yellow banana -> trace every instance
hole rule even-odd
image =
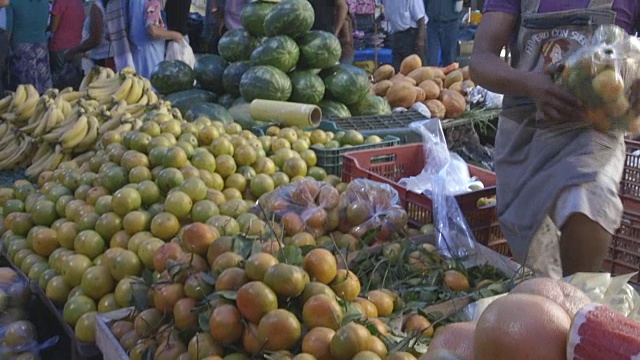
[[[28,153],[30,145],[30,141],[27,140],[23,141],[17,141],[18,145],[12,153],[10,153],[8,157],[4,158],[0,158],[0,169],[7,170],[15,168],[18,162],[20,162]]]
[[[108,71],[107,73],[107,68],[101,67],[97,67],[98,71],[98,72],[95,79],[94,78],[94,82],[105,80],[110,78]]]
[[[57,96],[61,98],[64,100],[72,103],[83,97],[87,93],[83,91],[71,91],[73,92],[61,93]]]
[[[97,77],[100,70],[96,67],[94,67],[84,76],[79,87],[80,92],[81,91],[86,91],[88,88],[90,83],[94,81]]]
[[[107,77],[108,78],[112,78],[116,76],[116,73],[110,68],[103,68],[105,73]]]
[[[14,111],[19,115],[18,121],[24,121],[28,119],[32,115],[36,105],[40,99],[40,95],[35,87],[31,85],[26,86],[27,95],[27,99],[20,105],[16,107]]]
[[[98,135],[98,129],[100,124],[95,116],[88,116],[88,129],[86,134],[84,138],[77,144],[76,149],[79,151],[85,151],[91,148],[95,143],[97,139]]]
[[[120,70],[120,74],[128,75],[132,75],[135,74],[135,69],[132,67],[126,67]]]
[[[127,132],[133,130],[133,126],[132,123],[128,122],[124,123],[123,123],[113,130],[115,132],[120,133]]]
[[[39,127],[44,128],[44,124],[48,115],[48,108],[44,105],[39,107],[29,120],[28,124],[20,128],[20,130],[28,134],[34,134]]]
[[[96,153],[95,151],[88,151],[80,154],[74,157],[74,158],[70,160],[73,161],[79,166],[89,161]]]
[[[152,90],[145,91],[148,98],[148,104],[157,104],[159,99],[156,93]]]
[[[63,149],[67,150],[72,149],[79,144],[82,140],[87,134],[89,127],[88,118],[86,115],[82,115],[78,120],[74,126],[66,132],[60,137],[60,143]]]
[[[132,87],[133,87],[134,79],[132,76],[127,76],[115,93],[114,93],[112,97],[114,101],[118,101],[125,100],[131,91]]]
[[[4,147],[0,151],[0,162],[5,161],[6,161],[16,154],[17,151],[21,144],[20,139],[19,141],[19,136],[14,136],[10,142]]]
[[[28,95],[26,87],[24,84],[19,84],[21,85],[18,85],[14,94],[13,93],[13,98],[10,107],[9,106],[10,111],[12,111],[26,101]]]
[[[138,103],[143,94],[144,86],[143,82],[137,77],[135,76],[131,76],[133,83],[129,92],[125,99],[128,105],[129,104],[133,104]]]
[[[52,98],[54,98],[58,96],[61,92],[62,91],[55,88],[50,88],[46,90],[45,90],[43,94],[41,95],[46,96]]]
[[[3,149],[7,147],[10,143],[16,139],[19,134],[16,128],[10,124],[6,124],[8,125],[7,131],[5,132],[5,136],[1,137],[0,140],[0,149]]]
[[[1,99],[0,100],[0,113],[2,113],[8,110],[13,100],[13,96],[14,95],[10,94]]]
[[[99,134],[103,134],[108,131],[112,130],[116,128],[121,124],[120,119],[119,117],[114,117],[104,122],[100,125],[98,130]]]
[[[8,133],[9,127],[7,123],[6,122],[2,122],[1,124],[0,122],[0,138],[2,138]]]

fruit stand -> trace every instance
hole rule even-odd
[[[413,57],[406,58],[399,73],[380,66],[371,78],[357,67],[336,64],[340,56],[339,42],[332,34],[310,30],[314,15],[307,0],[284,0],[280,2],[253,2],[242,11],[244,30],[228,31],[220,42],[220,54],[200,56],[193,69],[181,61],[163,61],[147,80],[128,67],[117,72],[99,66],[87,73],[78,89],[50,89],[41,94],[25,83],[0,100],[0,170],[5,180],[0,188],[0,246],[5,268],[0,268],[0,359],[121,359],[200,359],[375,360],[495,359],[521,345],[533,330],[550,346],[526,349],[540,359],[580,359],[582,351],[620,351],[619,343],[601,344],[591,335],[595,316],[604,313],[625,328],[598,323],[598,332],[628,340],[630,348],[638,347],[637,294],[628,288],[628,278],[592,273],[561,280],[539,278],[510,259],[510,250],[497,221],[496,174],[459,156],[468,178],[444,206],[435,187],[414,192],[405,180],[421,175],[433,162],[432,144],[417,137],[410,124],[427,118],[443,132],[444,152],[481,144],[475,128],[495,120],[499,109],[476,107],[468,97],[475,87],[465,67],[426,68]],[[638,240],[637,145],[631,141],[621,194],[625,200],[625,223],[616,236],[606,266],[612,275],[639,271],[636,251],[628,245]],[[271,118],[256,116],[254,104],[266,100]],[[516,321],[526,333],[500,331]],[[552,321],[540,324],[541,312],[552,311]],[[284,107],[300,112],[294,117],[276,112]],[[31,296],[3,283],[21,283]],[[445,229],[441,221],[442,210],[452,223]],[[25,303],[30,312],[8,311]],[[324,118],[311,119],[318,109]],[[446,213],[459,208],[458,217]],[[24,348],[36,339],[39,346]]]

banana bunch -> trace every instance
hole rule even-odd
[[[35,180],[42,172],[55,170],[62,162],[70,160],[73,156],[69,153],[65,152],[60,145],[53,145],[45,143],[38,147],[38,149],[34,155],[30,165],[25,171],[25,175],[31,180]]]
[[[35,141],[29,136],[6,122],[3,122],[0,126],[0,170],[7,170],[28,164],[31,159],[35,145]]]
[[[35,112],[37,103],[40,99],[40,95],[37,89],[32,84],[20,84],[11,98],[11,101],[6,109],[7,109],[1,117],[3,120],[8,121],[17,126],[23,126],[27,124],[27,122]],[[4,106],[0,104],[0,109]]]
[[[70,116],[66,118],[50,131],[41,136],[41,139],[48,144],[59,144],[61,149],[65,152],[73,152],[77,153],[90,150],[94,145],[98,137],[98,130],[100,126],[100,122],[94,114],[88,114],[84,109],[79,108]]]
[[[104,67],[94,67],[85,75],[79,87],[80,92],[86,92],[88,89],[90,83],[100,81],[106,80],[112,78],[116,76],[115,72],[112,69]]]
[[[123,101],[130,105],[135,104],[143,104],[141,105],[153,104],[158,101],[158,97],[153,90],[150,81],[137,75],[131,68],[125,68],[118,73],[111,77],[100,75],[106,72],[99,67],[97,71],[95,67],[83,80],[84,85],[80,85],[80,91],[86,91],[90,99],[97,100],[100,105],[108,104]],[[94,70],[97,74],[94,81],[92,78]]]
[[[98,131],[99,136],[111,131],[112,132],[122,133],[124,132],[136,130],[142,126],[143,122],[140,118],[133,117],[129,112],[125,112],[112,117],[100,125]]]

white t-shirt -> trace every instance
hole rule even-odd
[[[417,23],[419,19],[424,18],[426,24],[427,18],[423,1],[421,0],[383,0],[385,20],[389,23],[391,33],[399,32],[418,27]]]

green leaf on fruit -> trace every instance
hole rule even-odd
[[[225,290],[224,291],[220,291],[213,293],[216,295],[224,299],[228,300],[235,301],[237,297],[237,291]]]
[[[282,251],[278,251],[277,257],[280,262],[292,265],[302,265],[304,261],[303,254],[302,256],[302,251],[299,247],[293,246],[286,246],[280,250]]]
[[[209,323],[209,316],[208,312],[202,312],[198,314],[198,322],[201,329],[205,332],[209,332],[210,328]]]

